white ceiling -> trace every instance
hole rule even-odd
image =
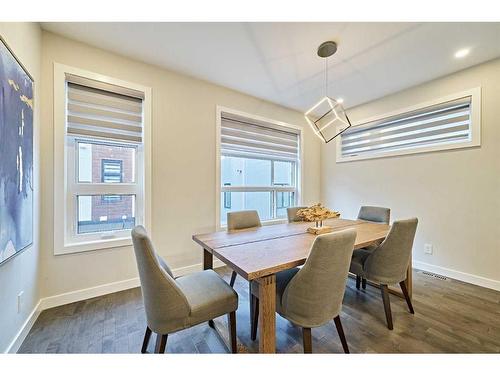
[[[160,66],[221,85],[301,111],[306,110],[325,94],[325,61],[316,55],[317,46],[325,40],[335,40],[339,46],[338,52],[329,59],[329,96],[344,98],[346,107],[351,107],[500,56],[500,23],[42,23],[44,29],[135,59]],[[455,59],[454,52],[461,48],[471,48],[471,53],[463,59]]]

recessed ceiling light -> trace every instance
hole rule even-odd
[[[466,48],[465,48],[457,51],[454,56],[457,58],[462,58],[466,56],[470,53],[470,49]]]
[[[335,100],[339,103],[343,103],[344,101],[344,99],[342,98],[338,98]]]

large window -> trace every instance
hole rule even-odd
[[[480,89],[475,89],[464,93],[457,94],[447,98],[424,104],[375,120],[363,122],[354,126],[342,133],[337,142],[337,161],[346,161],[423,152],[474,146],[480,145]]]
[[[79,251],[118,246],[130,243],[130,229],[136,225],[144,223],[145,213],[144,115],[144,92],[119,85],[113,85],[107,80],[100,81],[64,72],[64,132],[60,132],[64,137],[64,176],[63,193],[65,197],[63,206],[60,211],[56,209],[56,221],[64,221],[63,235],[56,234],[59,245],[56,253]],[[64,216],[57,215],[64,211]]]
[[[286,209],[297,204],[298,200],[299,150],[300,134],[297,129],[231,113],[221,111],[220,141],[220,210],[220,226],[226,226],[227,212],[252,209],[257,210],[262,221],[267,221],[286,218]]]

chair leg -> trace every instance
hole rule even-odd
[[[252,295],[251,297],[252,301],[251,306],[252,306],[251,317],[251,340],[255,340],[257,336],[257,332],[259,315],[259,299],[256,297]]]
[[[405,281],[401,281],[399,284],[403,293],[408,306],[409,310],[411,314],[414,314],[414,310],[412,304],[411,299],[409,295],[407,290]]]
[[[234,310],[233,312],[229,313],[228,316],[228,323],[229,339],[231,348],[230,348],[232,353],[235,354],[237,353],[237,347],[236,326],[236,314]]]
[[[364,278],[362,278],[362,289],[366,290],[364,289],[366,289],[367,280]]]
[[[359,291],[360,287],[361,277],[357,275],[356,276],[356,289],[358,289]]]
[[[254,315],[254,304],[255,302],[253,294],[252,294],[250,290],[249,295],[249,310],[250,322],[250,326],[252,327]]]
[[[141,349],[141,353],[145,353],[147,352],[147,348],[149,343],[152,331],[151,330],[149,327],[146,327],[146,329],[144,337],[143,344]]]
[[[157,334],[157,338],[156,342],[155,353],[157,353],[161,354],[165,353],[168,335],[169,334],[165,334],[161,335],[162,334]]]
[[[303,326],[302,330],[303,336],[303,346],[304,352],[305,354],[309,354],[312,353],[312,341],[311,328],[304,328]]]
[[[255,301],[255,296],[249,290],[249,309],[250,323],[250,327],[254,326],[253,325]]]
[[[388,287],[389,286],[381,284],[383,285],[380,285],[383,302],[384,306],[387,323],[388,329],[391,330],[393,329],[392,313],[391,312],[390,302],[389,295]]]
[[[341,341],[342,346],[344,351],[344,353],[348,354],[350,353],[349,350],[345,335],[343,329],[340,318],[340,316],[338,316],[334,318],[334,322],[339,336]]]
[[[237,278],[237,273],[234,271],[233,270],[230,281],[230,286],[233,287],[235,282],[236,276]]]

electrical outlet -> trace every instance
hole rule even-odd
[[[24,291],[22,291],[18,294],[17,299],[17,312],[20,313],[22,309],[22,303]]]
[[[431,244],[424,244],[424,252],[425,254],[429,254],[432,255],[433,253],[433,245]]]

